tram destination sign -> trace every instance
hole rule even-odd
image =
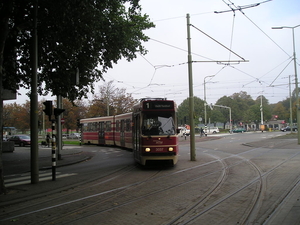
[[[146,109],[153,109],[157,110],[162,109],[174,109],[174,102],[172,101],[148,101],[143,103],[143,108]]]

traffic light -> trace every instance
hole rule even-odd
[[[80,128],[82,127],[82,124],[80,123],[80,119],[77,119],[77,127]]]
[[[54,114],[56,118],[65,111],[65,109],[55,108],[54,109]]]
[[[45,105],[45,109],[42,111],[46,112],[44,113],[49,116],[49,120],[51,118],[52,112],[52,101],[47,101],[42,103]]]

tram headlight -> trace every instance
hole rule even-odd
[[[174,150],[173,147],[168,147],[170,148],[167,150],[172,151]]]
[[[150,148],[145,148],[146,153],[147,152],[150,152]]]

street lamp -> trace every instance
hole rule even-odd
[[[207,124],[207,116],[206,105],[207,107],[206,98],[206,80],[205,79],[210,77],[214,77],[216,75],[212,75],[204,77],[204,104],[205,118],[205,124],[204,124],[206,128]]]
[[[300,23],[299,25],[292,27],[286,26],[276,27],[272,27],[272,29],[280,29],[287,28],[292,29],[293,41],[293,57],[294,63],[295,79],[296,97],[296,106],[297,120],[297,124],[298,140],[298,144],[300,144],[300,133],[299,129],[300,119],[299,102],[299,96],[298,83],[297,70],[296,57],[295,44],[294,29],[300,26]]]

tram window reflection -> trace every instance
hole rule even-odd
[[[144,135],[173,135],[175,134],[175,130],[174,121],[172,114],[160,115],[162,114],[157,115],[155,114],[151,114],[147,115],[144,115],[143,123],[142,127],[143,127],[142,131]]]

